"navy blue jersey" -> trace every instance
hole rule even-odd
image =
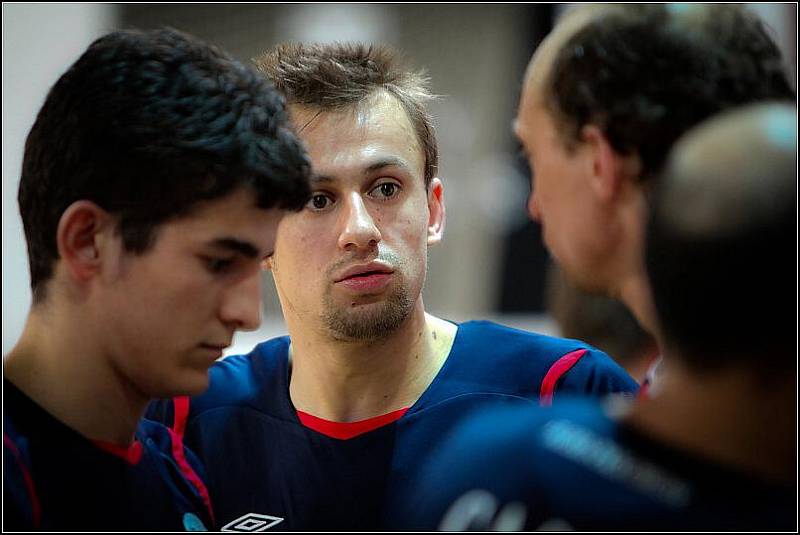
[[[251,529],[255,526],[287,530],[372,530],[391,527],[391,504],[414,492],[420,465],[460,417],[477,407],[493,404],[534,405],[542,397],[546,404],[566,392],[595,395],[635,391],[637,384],[608,356],[581,343],[519,331],[488,322],[471,322],[459,325],[451,352],[441,370],[420,398],[399,419],[345,440],[334,438],[303,425],[289,397],[288,336],[259,344],[250,354],[226,358],[212,367],[209,391],[189,402],[185,397],[151,406],[151,415],[181,428],[186,413],[185,442],[199,455],[208,470],[209,486],[219,524],[230,529]]]
[[[201,478],[199,461],[181,443],[168,428],[159,423],[143,420],[136,431],[133,445],[126,449],[89,440],[53,417],[7,380],[4,380],[4,488],[3,529],[18,531],[165,531],[204,530],[213,526],[208,492]]]
[[[409,528],[455,530],[508,530],[683,531],[737,530],[742,531],[796,530],[796,489],[779,487],[687,452],[664,445],[609,417],[601,405],[589,400],[573,400],[547,410],[528,407],[511,407],[482,411],[463,424],[430,459],[417,495],[403,505]]]

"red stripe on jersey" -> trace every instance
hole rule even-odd
[[[186,421],[188,418],[190,400],[188,396],[181,396],[173,398],[173,407],[174,411],[172,428],[181,438],[184,436]]]
[[[352,438],[376,429],[400,419],[407,411],[410,407],[407,407],[382,415],[354,422],[337,422],[326,420],[298,410],[296,410],[298,417],[303,425],[313,430],[330,437],[344,440]]]
[[[30,500],[34,527],[38,530],[41,526],[41,507],[32,477],[27,466],[23,461],[15,443],[10,438],[6,433],[3,434],[4,445],[10,450],[21,470],[26,489]]]
[[[189,396],[180,396],[173,399],[174,416],[173,423],[173,428],[168,430],[172,441],[172,452],[180,470],[188,480],[196,489],[208,511],[211,522],[215,524],[215,519],[209,493],[205,484],[192,467],[186,458],[184,449],[183,438],[186,422],[189,412]]]
[[[540,392],[540,406],[550,406],[552,403],[553,396],[558,380],[566,373],[587,353],[587,349],[580,349],[564,355],[557,360],[549,369],[542,382]]]
[[[93,444],[99,448],[109,453],[122,459],[132,465],[136,465],[141,459],[143,452],[143,446],[137,439],[129,447],[124,447],[108,442],[97,440],[92,440]]]

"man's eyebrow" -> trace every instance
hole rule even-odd
[[[383,157],[367,166],[366,168],[366,172],[373,172],[381,169],[387,167],[393,166],[402,168],[410,171],[410,167],[406,161],[398,157],[390,156],[386,156],[388,157]]]
[[[335,177],[324,175],[313,175],[309,178],[312,185],[316,185],[324,183],[331,183],[336,181]]]
[[[393,156],[385,156],[387,157],[382,157],[367,165],[364,169],[364,174],[368,174],[387,167],[398,167],[411,173],[411,168],[407,162],[401,158]],[[336,177],[322,174],[313,175],[310,179],[311,185],[317,185],[327,183],[333,183],[337,181]]]
[[[249,258],[255,258],[259,256],[259,250],[251,243],[234,238],[227,237],[225,238],[219,238],[212,241],[208,244],[214,247],[239,253]]]

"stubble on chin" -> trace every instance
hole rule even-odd
[[[325,294],[322,321],[335,340],[368,342],[377,341],[385,338],[398,329],[409,316],[413,307],[413,303],[409,296],[407,288],[403,285],[398,285],[384,301],[365,305],[359,305],[351,303],[344,305],[335,303],[330,293]]]

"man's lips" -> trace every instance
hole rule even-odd
[[[371,263],[352,266],[337,275],[334,280],[336,285],[352,292],[370,294],[378,293],[384,290],[390,283],[394,273],[394,270],[386,264],[381,262],[371,262]]]
[[[380,262],[370,262],[372,263],[352,266],[339,274],[335,277],[334,282],[338,283],[359,278],[369,278],[375,276],[386,276],[390,275],[395,271],[389,266]]]

